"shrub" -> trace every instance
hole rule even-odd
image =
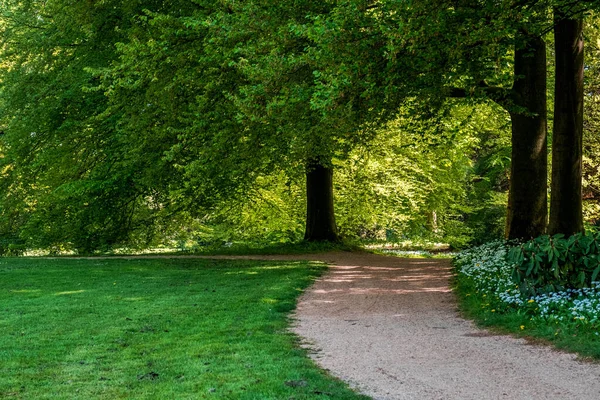
[[[12,238],[0,238],[0,256],[19,256],[23,255],[26,250],[26,246],[21,240]]]
[[[508,253],[508,261],[514,265],[513,279],[519,286],[520,291],[524,294],[531,295],[554,292],[569,289],[577,289],[591,287],[600,273],[600,233],[581,233],[566,238],[561,233],[553,236],[544,235],[513,247]]]
[[[460,299],[461,307],[466,314],[485,326],[500,327],[511,332],[553,341],[560,347],[579,352],[583,355],[600,359],[600,281],[593,282],[587,288],[571,288],[543,293],[539,292],[534,295],[523,293],[514,281],[515,269],[521,270],[523,266],[517,266],[508,259],[508,252],[516,253],[515,247],[522,251],[522,246],[504,242],[492,242],[460,252],[455,256],[454,263],[456,269],[455,288]],[[569,243],[569,239],[552,237],[545,240],[559,241]],[[577,239],[571,239],[571,246],[579,246],[583,243],[574,244]],[[530,257],[530,250],[525,250],[523,257]],[[523,248],[528,249],[531,243],[524,243]],[[543,243],[544,239],[538,238],[537,243]]]

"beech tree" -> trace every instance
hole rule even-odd
[[[554,11],[554,30],[556,62],[555,81],[554,120],[552,158],[552,174],[549,234],[561,233],[568,236],[583,231],[582,194],[582,158],[583,150],[584,68],[583,17],[579,15],[568,15],[564,6],[555,6]]]
[[[592,12],[587,17],[584,31],[585,43],[584,94],[584,126],[583,183],[583,204],[584,220],[593,225],[597,225],[599,216],[598,194],[600,193],[598,186],[599,182],[598,176],[599,172],[597,154],[599,154],[600,124],[600,83],[599,64],[600,58],[598,38],[600,37],[600,26],[597,13]]]
[[[316,67],[311,56],[311,41],[302,35],[298,27],[307,22],[310,17],[328,12],[331,5],[311,2],[258,2],[231,5],[231,10],[220,14],[218,23],[225,27],[230,36],[229,45],[238,57],[232,61],[244,79],[233,97],[243,124],[252,124],[264,133],[258,140],[266,152],[275,150],[279,154],[277,162],[271,164],[276,168],[289,171],[300,168],[304,169],[307,199],[305,241],[339,241],[335,219],[333,199],[333,158],[344,155],[340,143],[345,133],[311,107],[311,97],[315,90],[314,79]]]
[[[516,46],[515,51],[514,72],[515,80],[510,94],[514,100],[509,108],[512,121],[512,142],[511,173],[507,217],[506,237],[510,239],[535,237],[545,233],[547,222],[547,117],[546,86],[546,49],[543,39],[537,36],[524,33],[522,44]]]
[[[416,102],[430,103],[431,108],[444,102],[447,97],[462,97],[480,101],[491,100],[503,106],[512,118],[513,148],[506,234],[508,238],[528,238],[545,233],[547,223],[546,50],[543,37],[548,6],[542,3],[514,2],[501,6],[490,1],[375,2],[369,3],[349,1],[342,3],[323,21],[319,21],[312,38],[324,48],[323,57],[329,60],[329,71],[320,75],[327,101],[323,99],[324,108],[351,109],[360,103],[380,113],[369,112],[372,119],[390,120],[403,100],[413,95]],[[366,41],[370,46],[351,45],[353,36]],[[375,29],[364,30],[364,21],[369,16]],[[505,67],[507,62],[514,66],[512,72]],[[377,49],[385,49],[382,56],[378,57]],[[342,60],[343,69],[335,65]]]
[[[172,198],[170,209],[189,210],[198,217],[205,210],[222,205],[233,197],[245,197],[257,177],[280,169],[294,176],[300,168],[305,174],[307,203],[305,240],[338,240],[333,207],[333,175],[332,158],[338,153],[335,135],[332,130],[310,106],[310,94],[313,89],[313,72],[306,54],[310,43],[294,31],[293,26],[308,13],[322,13],[327,7],[311,3],[277,4],[270,2],[205,4],[182,13],[173,12],[145,13],[129,32],[128,40],[118,46],[120,58],[106,71],[104,87],[112,104],[108,114],[120,115],[120,127],[131,135],[143,129],[154,134],[142,136],[162,147],[166,157],[161,160],[180,169],[182,189],[186,195]],[[177,184],[170,182],[171,192]],[[167,103],[162,101],[166,96],[171,100]]]
[[[496,87],[488,85],[484,76],[473,92],[478,91],[488,98],[504,107],[511,117],[512,145],[509,194],[507,210],[506,238],[511,239],[519,239],[535,237],[545,233],[547,224],[547,114],[546,87],[546,48],[542,34],[545,8],[515,3],[507,10],[492,10],[486,8],[488,20],[507,22],[508,30],[496,32],[490,32],[484,27],[483,37],[506,44],[507,39],[514,41],[512,83],[511,87],[502,86]],[[466,94],[463,88],[457,93]]]
[[[148,218],[154,207],[148,199],[160,200],[158,177],[168,174],[155,175],[157,164],[149,155],[149,147],[137,153],[128,145],[134,141],[124,135],[117,118],[106,114],[108,99],[102,91],[96,90],[100,82],[97,71],[107,67],[117,56],[115,46],[129,29],[132,15],[139,13],[142,8],[159,9],[165,5],[162,1],[150,2],[114,0],[99,3],[27,0],[2,2],[0,17],[3,29],[0,57],[4,67],[0,72],[2,102],[0,112],[4,157],[1,161],[3,165],[2,219],[7,230],[2,234],[38,247],[50,248],[73,247],[84,253],[130,241],[132,231],[143,230],[150,225]]]

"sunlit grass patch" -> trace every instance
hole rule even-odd
[[[146,260],[1,259],[0,264],[0,398],[47,399],[203,399],[312,399],[329,398],[352,399],[362,398],[314,366],[297,344],[297,338],[288,331],[288,314],[302,290],[324,271],[324,266],[316,263],[156,259]]]

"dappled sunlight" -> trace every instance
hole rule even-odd
[[[398,269],[399,268],[389,267],[372,267],[366,266],[362,268],[366,269],[364,270],[382,271],[397,271]]]
[[[386,289],[374,287],[375,288],[352,288],[348,291],[352,294],[401,294],[426,293],[435,292],[446,293],[451,292],[451,289],[446,286],[441,286],[437,287],[430,287],[410,289]]]
[[[357,265],[353,266],[349,266],[335,265],[335,269],[356,269],[361,267]]]
[[[332,270],[331,275],[337,275],[352,276],[356,277],[365,276],[366,274],[367,273],[361,272],[357,272],[353,271],[349,272],[343,271],[333,271]]]
[[[143,301],[146,299],[143,297],[131,297],[127,298],[124,298],[121,300],[134,302],[139,301]]]
[[[241,270],[243,271],[236,271],[226,272],[225,275],[257,275],[260,273],[256,271],[245,271]]]
[[[431,260],[412,260],[402,259],[402,261],[381,262],[375,265],[354,266],[352,261],[344,260],[342,265],[332,265],[329,274],[320,280],[321,286],[312,290],[320,303],[335,302],[336,296],[357,295],[362,295],[368,298],[379,295],[394,296],[421,294],[432,294],[436,293],[443,294],[452,292],[447,281],[452,275],[450,266]],[[362,260],[356,264],[369,264]]]
[[[359,294],[359,295],[366,294],[397,294],[401,295],[405,294],[422,293],[431,293],[435,292],[440,293],[448,293],[452,290],[447,286],[436,286],[438,287],[406,288],[408,289],[384,288],[373,287],[367,288],[358,288],[336,289],[322,289],[314,290],[314,293],[319,294],[330,294],[334,293]]]
[[[324,282],[339,283],[353,282],[355,280],[353,279],[347,278],[349,279],[325,279],[323,280]]]
[[[325,282],[338,283],[353,282],[357,280],[363,279],[371,279],[374,277],[370,274],[351,274],[341,273],[337,272],[337,273],[331,275],[336,275],[329,278],[321,279]]]
[[[396,282],[410,281],[408,282],[421,281],[426,279],[431,280],[445,280],[451,276],[450,274],[446,275],[425,275],[407,276],[403,276],[395,278],[390,278],[386,279],[389,281]]]
[[[319,294],[338,293],[348,291],[345,289],[333,289],[329,290],[321,289],[315,289],[317,290],[313,290],[313,293]]]
[[[59,296],[62,295],[68,295],[77,294],[85,292],[85,290],[78,290],[76,291],[68,291],[58,292],[53,295]]]

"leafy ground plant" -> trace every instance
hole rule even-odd
[[[566,238],[561,233],[553,236],[543,235],[521,244],[513,246],[509,252],[508,261],[515,266],[513,270],[513,278],[519,285],[520,291],[531,295],[563,291],[567,289],[578,289],[594,287],[594,283],[600,274],[600,233],[591,233],[578,233]]]
[[[560,348],[580,353],[582,356],[600,359],[600,283],[595,281],[587,288],[574,288],[547,292],[542,294],[532,295],[520,290],[514,278],[515,265],[509,261],[510,246],[503,242],[493,242],[458,253],[454,260],[456,270],[455,287],[464,313],[482,325],[528,337],[550,341]]]
[[[288,313],[294,308],[297,295],[326,269],[322,264],[299,262],[220,261],[189,259],[24,259],[0,259],[0,398],[33,399],[226,399],[364,399],[316,367],[298,345],[298,339],[288,331]]]

